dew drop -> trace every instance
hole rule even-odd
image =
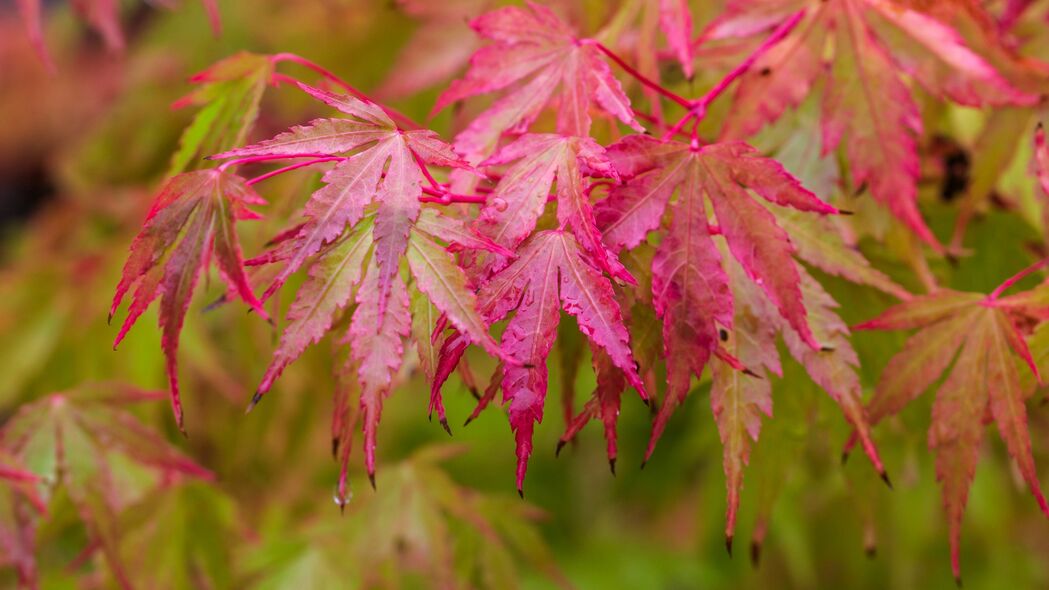
[[[508,204],[505,199],[497,197],[492,200],[492,206],[499,212],[503,212],[507,210]]]
[[[343,510],[347,504],[352,500],[353,495],[352,491],[348,491],[345,495],[341,494],[340,493],[337,486],[333,494],[333,500],[336,506]]]

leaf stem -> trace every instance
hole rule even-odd
[[[664,87],[660,84],[648,78],[627,63],[610,49],[597,40],[591,39],[585,39],[580,41],[591,44],[617,64],[621,68],[645,86],[670,100],[687,109],[692,106],[691,101],[680,96]]]
[[[647,122],[659,128],[666,130],[669,130],[673,127],[668,123],[653,115],[636,109],[632,109],[634,115],[637,118]],[[679,131],[679,134],[685,135]]]
[[[662,136],[662,140],[666,141],[675,135],[680,134],[685,134],[682,130],[687,123],[697,114],[690,109],[679,121],[669,128],[667,132]]]
[[[1033,273],[1049,265],[1049,258],[1045,258],[1022,270],[1005,281],[987,296],[987,301],[992,302],[996,300],[1005,291],[1017,283]]]
[[[363,101],[377,106],[398,123],[412,129],[419,129],[423,127],[407,116],[393,108],[383,105],[372,99],[364,93],[340,78],[330,71],[323,67],[303,57],[293,53],[284,52],[272,55],[270,59],[275,64],[282,62],[290,62],[306,67],[347,91],[351,95]]]
[[[422,159],[414,150],[410,150],[419,169],[424,176],[433,188],[440,190],[442,187],[434,178],[430,172]]]
[[[317,153],[311,153],[307,154],[285,155],[258,155],[232,159],[225,162],[218,166],[218,171],[224,171],[233,166],[284,159],[311,158],[315,159],[328,158],[332,158],[331,154]]]
[[[274,170],[250,179],[245,182],[246,185],[250,186],[268,179],[293,170],[314,165],[318,163],[333,161],[342,161],[346,158],[334,156],[324,157],[293,164]]]

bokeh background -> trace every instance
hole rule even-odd
[[[554,448],[564,425],[557,400],[573,389],[581,402],[594,386],[589,366],[567,375],[558,362],[578,336],[571,321],[551,359],[551,396],[521,501],[515,494],[513,440],[504,415],[495,407],[465,428],[474,400],[457,376],[445,388],[454,437],[426,418],[428,384],[409,367],[386,405],[379,440],[378,492],[373,492],[354,461],[351,500],[343,515],[332,499],[339,466],[330,457],[331,345],[323,341],[289,369],[265,402],[245,417],[245,406],[276,342],[273,329],[236,306],[204,311],[223,291],[214,279],[196,297],[185,327],[180,355],[188,437],[178,435],[166,400],[135,404],[133,413],[216,475],[213,482],[180,482],[157,493],[130,494],[121,516],[120,554],[135,585],[144,588],[421,588],[440,587],[634,589],[803,588],[951,588],[946,527],[926,439],[930,399],[923,399],[874,431],[896,486],[887,490],[860,455],[843,465],[839,454],[849,431],[836,406],[793,364],[775,387],[775,417],[767,421],[746,477],[734,557],[723,546],[725,494],[720,445],[703,382],[675,417],[648,467],[638,468],[649,432],[650,412],[637,398],[624,399],[618,475],[609,474],[599,427],[591,426],[555,459]],[[166,387],[154,309],[115,352],[106,314],[128,247],[195,109],[170,106],[191,90],[188,76],[237,51],[299,53],[423,121],[443,83],[417,91],[387,77],[399,68],[434,74],[442,65],[402,59],[402,50],[419,33],[435,43],[456,39],[469,51],[475,42],[460,18],[438,17],[384,0],[340,0],[221,2],[222,34],[213,35],[203,5],[188,0],[179,4],[121,2],[126,49],[115,53],[62,2],[47,3],[46,36],[56,67],[49,72],[27,40],[13,2],[0,7],[0,422],[7,422],[24,403],[91,383],[121,382],[162,390]],[[967,174],[994,165],[1000,198],[985,207],[969,234],[974,253],[955,264],[933,262],[932,269],[947,286],[987,291],[1043,253],[1039,216],[1030,212],[1029,145],[997,157],[1000,146],[979,141],[996,122],[985,113],[943,106],[923,95],[929,126],[963,156]],[[1049,588],[1049,529],[997,439],[988,436],[965,519],[962,556],[966,588]],[[70,501],[54,497],[36,540],[38,568],[44,588],[108,588],[116,584],[103,556],[92,547]],[[258,252],[316,182],[316,174],[289,174],[263,187],[269,219],[240,231],[247,252]],[[939,235],[949,235],[958,204],[941,190],[949,165],[926,140],[922,203]],[[267,89],[253,140],[323,112],[292,88]],[[874,291],[820,276],[840,302],[849,323],[867,319],[892,302]],[[861,333],[855,336],[868,387],[906,335]],[[1041,392],[1029,409],[1035,455],[1045,482],[1049,457],[1049,409]],[[563,6],[586,31],[601,25],[617,3],[584,0]],[[893,249],[864,242],[867,255],[907,287],[920,289]],[[714,54],[691,84],[702,90],[726,70]],[[455,116],[448,111],[432,118],[431,127],[450,138]],[[1046,35],[1032,34],[1026,51],[1048,57]],[[480,354],[469,357],[476,373],[486,379],[493,364]],[[14,570],[0,567],[0,587],[17,585]],[[782,144],[783,131],[759,140],[770,146]],[[700,19],[718,10],[715,2],[696,9]],[[762,539],[759,561],[751,556],[753,539]],[[687,94],[689,81],[674,81]]]

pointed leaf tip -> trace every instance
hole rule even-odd
[[[617,458],[613,457],[608,459],[611,474],[612,474],[614,478],[616,475],[616,459]]]
[[[521,500],[524,500],[524,496],[523,489],[522,487],[518,487],[517,490],[519,496]]]
[[[331,440],[331,452],[333,458],[337,458],[338,451],[340,444],[340,439],[337,437],[333,437]]]
[[[760,566],[762,547],[761,543],[756,541],[751,543],[750,550],[750,556],[752,567],[757,568]]]
[[[370,472],[369,474],[368,472],[368,477],[370,484],[374,491],[378,490],[377,489],[376,484],[375,474],[374,472]]]
[[[893,487],[893,486],[887,472],[883,471],[880,474],[882,480],[891,491]]]
[[[252,398],[247,407],[245,413],[246,414],[250,413],[257,405],[263,397],[263,392],[257,391],[253,394]]]
[[[566,441],[564,440],[559,440],[556,446],[555,453],[555,457],[559,457],[560,454],[566,443]]]
[[[452,436],[452,432],[449,425],[447,418],[442,417],[440,420],[440,423],[443,428],[449,436]]]
[[[733,535],[726,535],[725,540],[725,547],[728,555],[731,559],[733,556]]]

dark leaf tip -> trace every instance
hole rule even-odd
[[[762,544],[756,541],[751,543],[750,550],[750,558],[752,567],[757,568],[760,566],[762,550]]]
[[[887,486],[891,491],[893,487],[891,480],[888,475],[887,472],[883,471],[880,475],[882,480]]]

